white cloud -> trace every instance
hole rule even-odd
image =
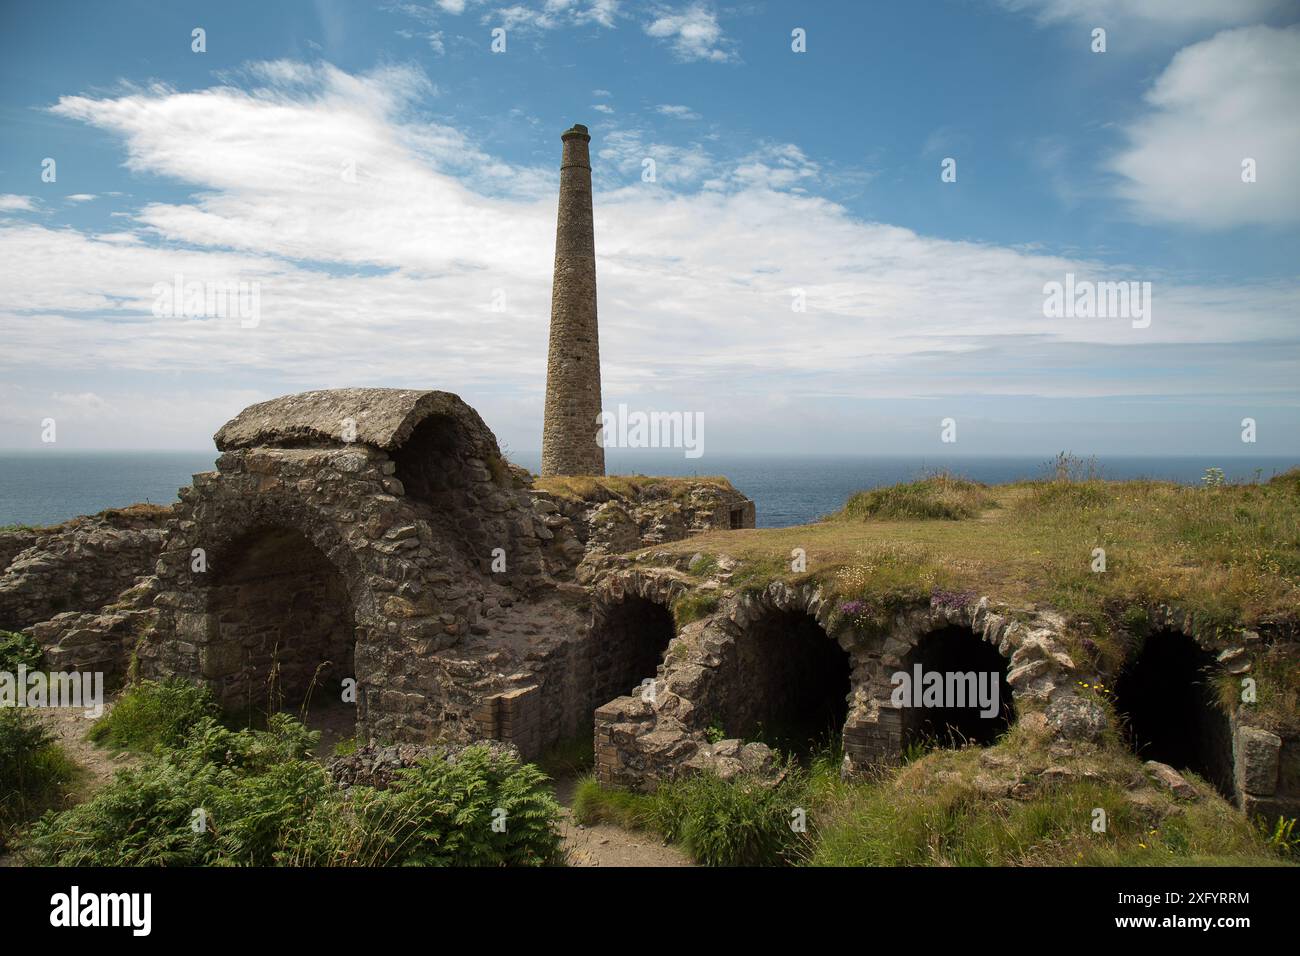
[[[699,114],[693,111],[688,107],[683,105],[661,104],[655,107],[655,111],[662,115],[677,119],[688,120],[696,120],[700,118]]]
[[[1214,228],[1256,224],[1300,222],[1300,179],[1295,174],[1300,143],[1300,26],[1286,29],[1256,26],[1229,30],[1179,51],[1145,97],[1151,109],[1127,128],[1128,146],[1110,161],[1110,169],[1122,178],[1120,192],[1140,218]],[[1255,160],[1257,182],[1242,182],[1242,162],[1247,158]]]
[[[35,211],[34,201],[32,197],[13,194],[0,194],[0,213],[7,212],[14,212]]]
[[[603,114],[612,114],[615,112],[614,108],[606,104],[600,103],[596,104],[592,104],[590,108]]]
[[[483,18],[484,22],[503,26],[508,30],[515,29],[550,30],[565,26],[578,26],[593,24],[612,29],[620,11],[620,0],[544,0],[540,6],[531,7],[521,3],[497,9]]]
[[[0,224],[1,378],[16,388],[4,396],[17,421],[38,420],[52,393],[102,397],[123,435],[207,434],[250,400],[307,388],[376,384],[447,388],[462,394],[514,448],[535,448],[544,380],[554,231],[556,173],[503,164],[455,131],[420,119],[416,108],[432,89],[417,73],[387,70],[353,77],[331,68],[277,64],[251,71],[271,85],[249,91],[228,85],[186,94],[157,87],[109,98],[65,97],[55,110],[121,136],[130,165],[143,180],[159,175],[193,188],[193,200],[147,203],[126,232],[98,235],[11,220]],[[820,180],[820,168],[794,144],[761,145],[738,162],[722,162],[701,148],[662,146],[635,129],[606,135],[597,154],[597,170],[627,173],[620,188],[598,191],[595,205],[605,398],[663,408],[708,409],[716,429],[790,416],[818,401],[939,400],[952,404],[964,395],[1114,396],[1118,394],[1279,396],[1293,404],[1299,294],[1293,284],[1200,287],[1119,267],[984,244],[934,239],[894,225],[858,220],[836,203],[796,191]],[[1156,283],[1151,328],[1136,331],[1127,320],[1044,320],[1042,287],[1068,272],[1096,280],[1149,279]],[[154,287],[180,273],[186,281],[260,283],[261,323],[245,329],[234,319],[156,317]],[[640,159],[659,156],[658,183],[640,182]],[[1167,358],[1179,375],[1142,375],[1142,367]],[[795,288],[807,294],[807,312],[790,308]],[[496,290],[506,293],[506,312],[491,309]],[[355,183],[340,176],[346,160],[355,160]],[[87,381],[110,369],[108,386]]]
[[[1286,7],[1290,0],[999,0],[1002,6],[1013,11],[1030,13],[1043,23],[1053,23],[1067,20],[1084,21],[1095,26],[1109,26],[1126,22],[1144,22],[1150,25],[1212,27],[1254,23]]]
[[[596,89],[592,91],[592,96],[599,98],[605,98],[612,97],[613,94],[609,91],[604,89]]]
[[[98,197],[94,194],[80,193],[78,194],[71,194],[65,197],[67,202],[76,203],[82,203],[92,201]]]
[[[646,33],[653,37],[670,41],[675,54],[682,60],[695,61],[728,62],[737,58],[732,41],[725,37],[714,11],[701,3],[695,3],[681,12],[663,12],[643,27]]]

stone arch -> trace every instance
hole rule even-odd
[[[728,737],[751,739],[757,737],[783,751],[805,755],[829,741],[839,744],[848,715],[853,685],[852,655],[829,635],[821,621],[800,602],[767,603],[740,630],[731,653],[731,691],[721,703],[721,727]]]
[[[902,749],[919,744],[934,744],[945,747],[960,747],[968,743],[989,746],[1008,730],[1015,718],[1014,694],[1008,680],[1009,660],[996,648],[969,628],[958,624],[949,624],[924,632],[905,654],[898,672],[891,676],[891,705],[898,700]]]
[[[1218,703],[1213,679],[1219,670],[1215,654],[1188,635],[1174,628],[1160,627],[1147,634],[1129,656],[1114,682],[1114,705],[1126,740],[1139,758],[1153,760],[1199,774],[1230,799],[1233,795],[1233,762],[1231,722]]]
[[[401,481],[406,493],[441,508],[455,508],[455,493],[467,485],[463,462],[464,457],[474,457],[475,452],[455,419],[447,414],[430,414],[416,425],[400,447],[394,449],[390,455],[396,466],[396,477]]]
[[[201,618],[198,672],[225,708],[261,712],[300,708],[310,699],[313,714],[333,703],[331,721],[343,713],[349,725],[355,724],[357,709],[343,705],[339,691],[345,677],[357,680],[357,707],[363,706],[367,657],[374,657],[371,636],[379,633],[370,581],[357,552],[325,517],[296,501],[270,497],[250,502],[208,503],[191,538],[206,551],[207,572],[192,575]]]
[[[632,693],[646,680],[655,678],[670,643],[676,635],[676,626],[669,603],[633,591],[594,606],[591,645],[592,701],[596,707],[616,697]]]

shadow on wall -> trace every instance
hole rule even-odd
[[[1148,635],[1120,673],[1115,685],[1114,702],[1130,746],[1141,759],[1159,761],[1175,768],[1195,772],[1214,785],[1227,798],[1233,797],[1232,743],[1230,721],[1219,706],[1213,683],[1216,662],[1214,655],[1200,647],[1192,638],[1177,631],[1159,630]]]
[[[669,608],[644,598],[629,595],[622,601],[607,607],[593,634],[593,670],[592,699],[593,709],[619,696],[639,693],[639,685],[647,678],[653,679],[668,647],[675,634],[675,623]]]
[[[224,706],[271,712],[286,708],[299,709],[307,697],[335,696],[343,678],[354,676],[355,628],[350,599],[344,578],[319,549],[297,530],[281,527],[265,527],[246,534],[212,557],[212,583],[207,596],[209,639],[204,676],[215,681],[217,694]]]
[[[907,705],[902,708],[902,744],[904,751],[917,746],[961,747],[969,743],[988,747],[1008,730],[1014,718],[1014,702],[1011,688],[1007,680],[1008,662],[995,647],[967,628],[947,627],[925,635],[904,659],[902,671],[910,680],[909,688],[915,688],[918,664],[922,675],[937,674],[943,681],[943,695],[938,704]],[[924,676],[920,688],[924,693]]]
[[[850,657],[813,617],[804,612],[772,610],[748,628],[737,641],[735,671],[727,685],[735,689],[723,705],[722,728],[728,737],[760,740],[783,751],[803,758],[829,743],[838,746],[847,715],[851,681]]]

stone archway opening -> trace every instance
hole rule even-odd
[[[970,744],[989,746],[1008,730],[1014,718],[1014,699],[1007,677],[1008,661],[995,648],[969,629],[955,626],[942,628],[923,636],[908,654],[892,682],[893,700],[900,703],[902,743],[905,752],[916,747],[960,747]]]
[[[633,693],[643,680],[654,678],[670,642],[677,633],[673,616],[668,607],[638,596],[628,595],[625,599],[604,609],[603,619],[597,626],[592,651],[593,702],[597,707],[616,697]]]
[[[1218,703],[1213,684],[1216,663],[1214,655],[1200,647],[1192,638],[1178,631],[1160,630],[1150,633],[1119,674],[1114,690],[1114,703],[1130,747],[1142,760],[1156,760],[1181,770],[1196,772],[1229,798],[1233,795],[1233,772],[1230,722]]]
[[[207,598],[209,637],[202,669],[224,707],[255,713],[288,710],[309,715],[309,723],[329,732],[326,736],[349,737],[355,724],[355,705],[342,702],[342,680],[354,676],[356,631],[351,599],[343,575],[315,545],[295,529],[274,526],[252,530],[219,551],[211,561],[213,580]]]
[[[772,610],[749,627],[736,643],[736,669],[732,692],[724,705],[723,730],[730,738],[759,739],[784,752],[804,759],[827,745],[838,746],[847,716],[851,682],[851,658],[812,616],[800,610]]]
[[[395,473],[408,494],[440,507],[455,507],[453,497],[456,490],[464,484],[460,456],[463,439],[455,420],[448,415],[430,415],[418,424],[403,444],[391,454],[397,468]]]

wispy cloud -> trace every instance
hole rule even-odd
[[[734,42],[725,36],[714,10],[702,3],[695,3],[681,11],[662,10],[644,26],[645,32],[652,37],[668,41],[677,57],[685,61],[729,62],[738,59]]]

